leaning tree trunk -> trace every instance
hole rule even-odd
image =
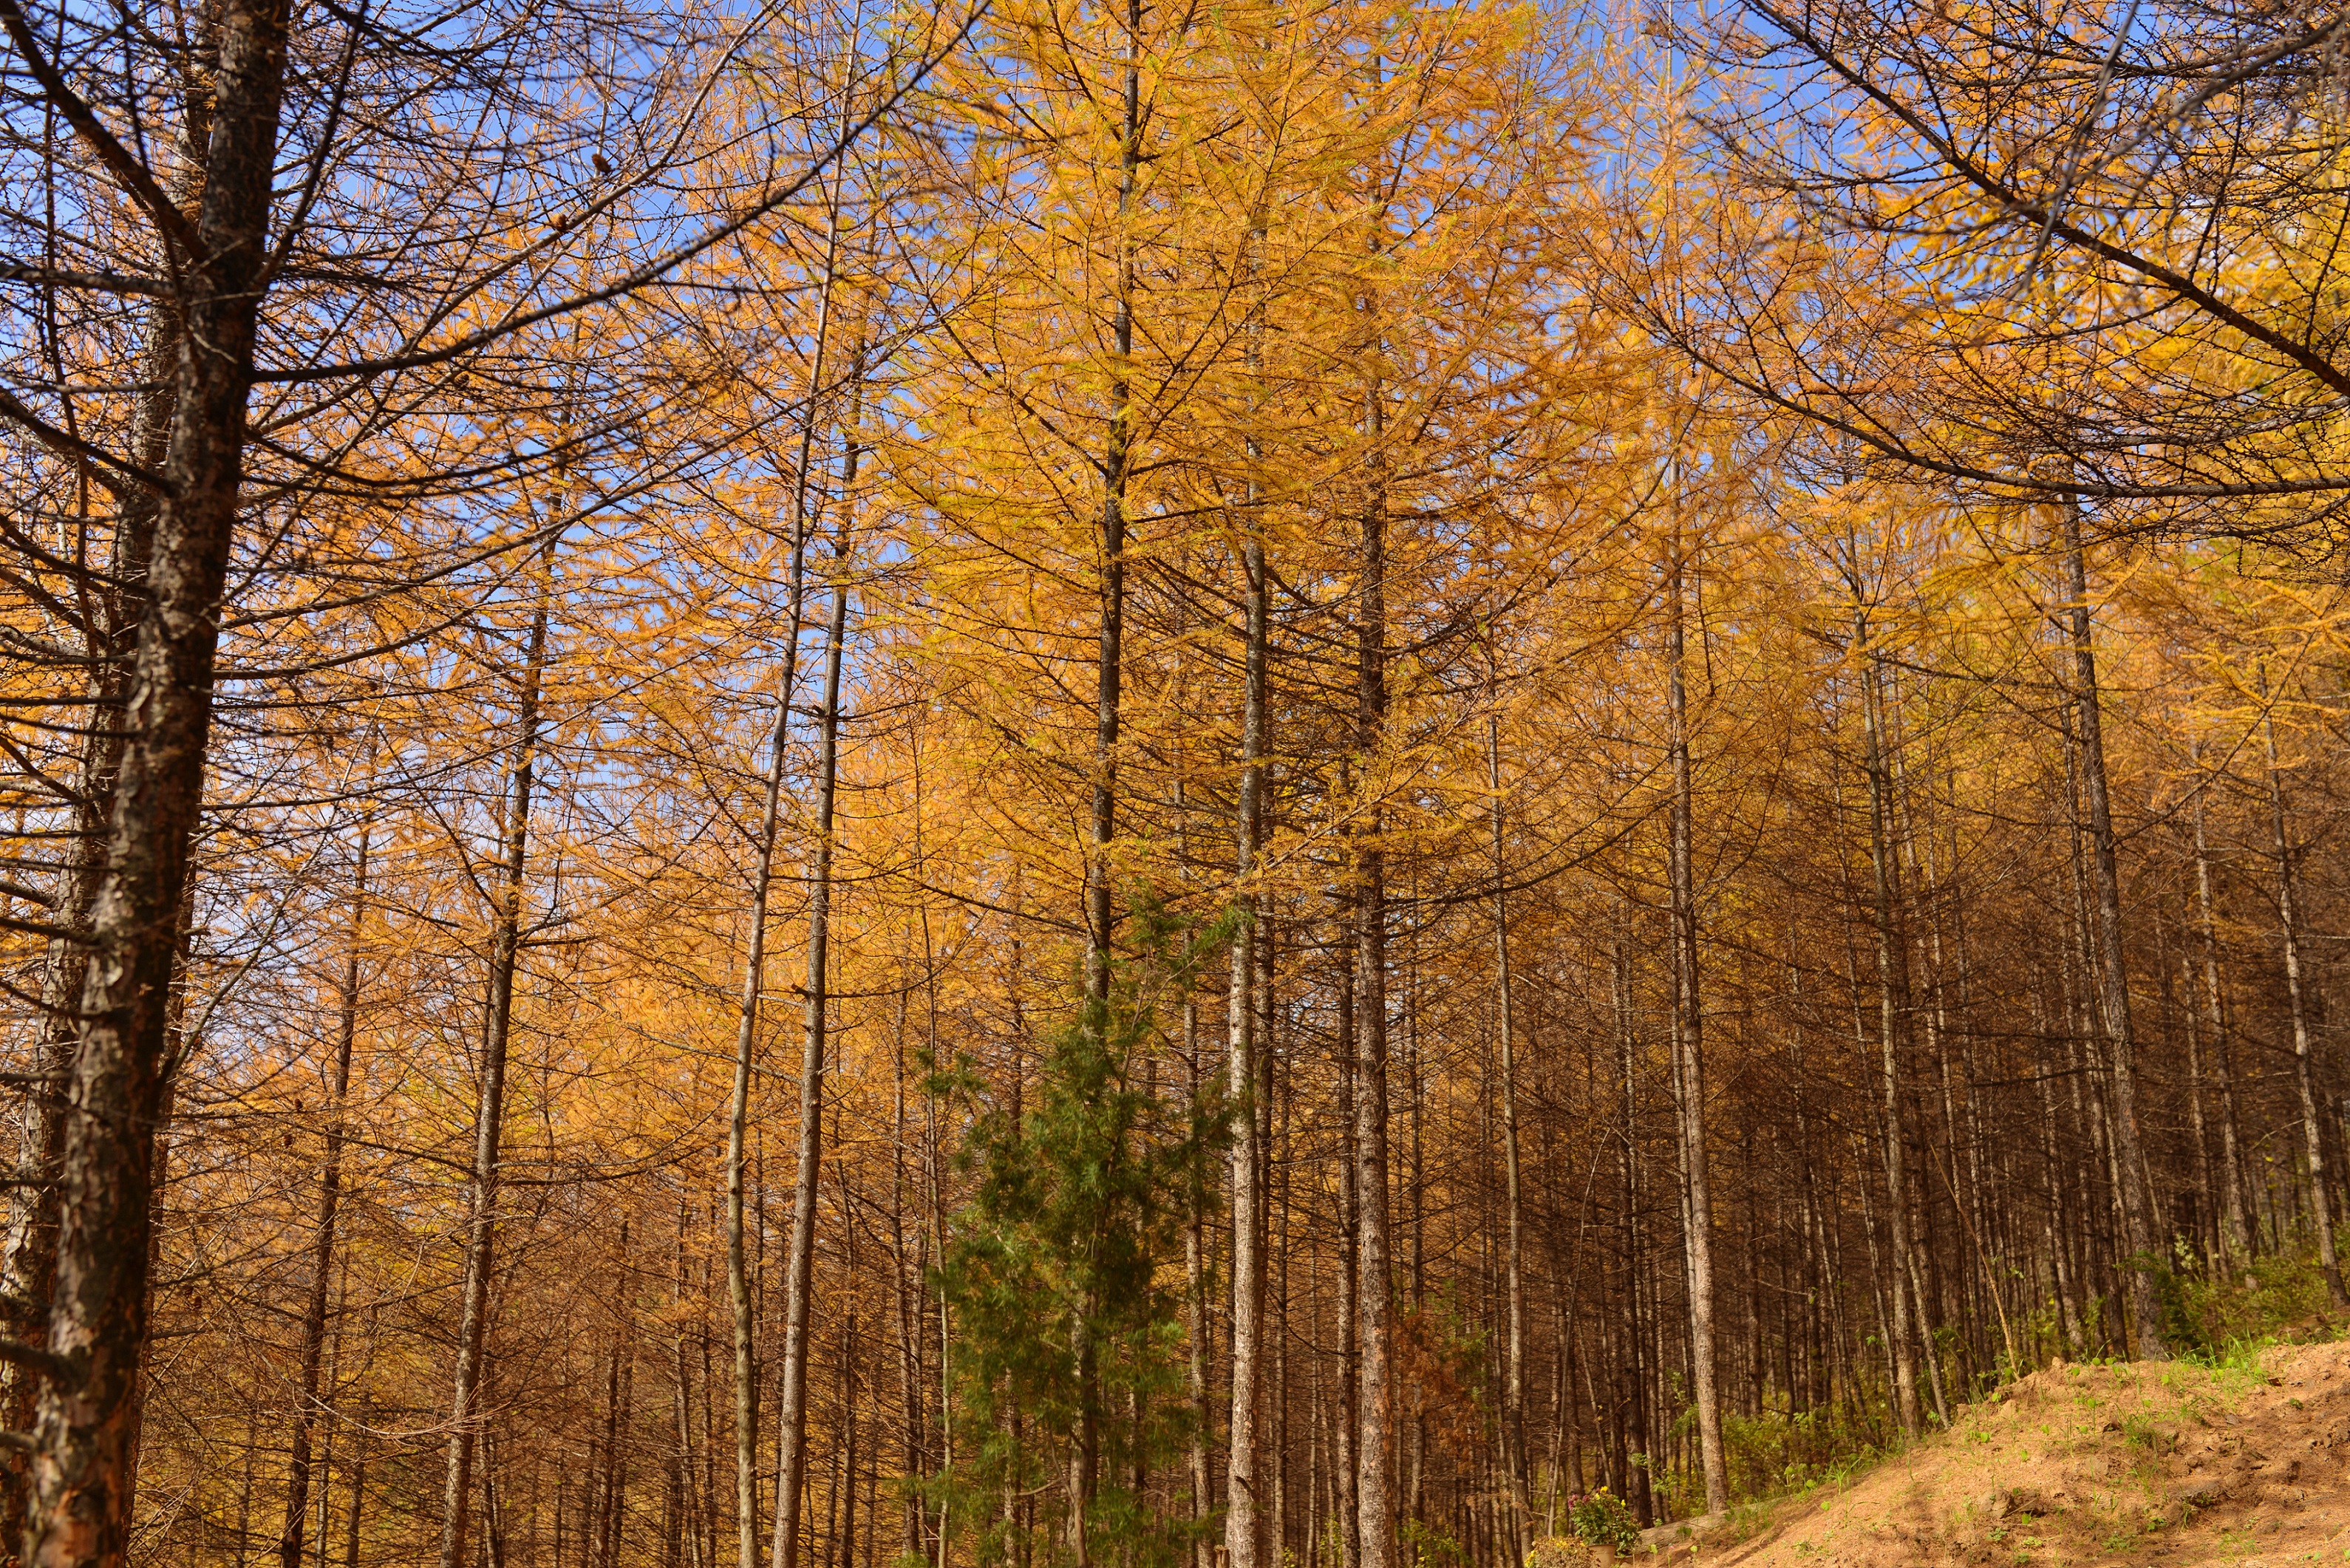
[[[28,1568],[116,1568],[124,1559],[136,1459],[138,1378],[147,1338],[156,1147],[168,1102],[169,1002],[191,847],[202,804],[222,606],[239,506],[258,313],[267,286],[269,219],[286,47],[286,0],[223,0],[201,203],[182,268],[179,303],[186,331],[171,377],[175,388],[147,586],[127,687],[105,871],[91,903],[88,964],[58,1162],[61,1195],[46,1348],[20,1347],[19,1363],[50,1371],[39,1400],[23,1558]],[[0,16],[21,56],[42,55],[22,12],[9,5]]]
[[[534,766],[553,586],[543,584],[528,636],[511,758],[493,945],[480,1097],[477,1113],[455,1380],[439,1556],[439,1568],[463,1568],[479,1420],[477,1412],[494,1262],[504,1095],[534,787]],[[541,560],[550,565],[556,536],[550,536]]]

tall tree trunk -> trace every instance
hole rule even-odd
[[[1242,922],[1232,936],[1228,1009],[1227,1096],[1234,1119],[1229,1160],[1232,1234],[1231,1386],[1227,1468],[1226,1558],[1230,1568],[1258,1568],[1263,1546],[1263,1500],[1259,1495],[1263,1392],[1259,1384],[1266,1269],[1262,1249],[1263,1210],[1255,1085],[1258,1077],[1254,955],[1259,936],[1253,922]],[[1247,587],[1241,777],[1234,815],[1236,908],[1254,902],[1251,887],[1262,824],[1265,748],[1269,586],[1259,518],[1252,508],[1242,553]]]
[[[370,826],[363,824],[359,842],[348,936],[348,947],[340,990],[336,1054],[312,1251],[310,1285],[303,1321],[299,1393],[290,1444],[285,1521],[277,1548],[282,1568],[300,1568],[312,1459],[312,1434],[320,1408],[320,1386],[327,1334],[328,1284],[333,1266],[345,1131],[345,1117],[356,1032],[370,846]],[[319,1524],[321,1557],[326,1550],[324,1517]]]
[[[1643,1247],[1639,1223],[1641,1195],[1638,1145],[1634,1015],[1630,972],[1619,933],[1611,949],[1612,997],[1620,1075],[1621,1137],[1617,1140],[1620,1184],[1619,1234],[1624,1340],[1617,1358],[1617,1415],[1611,1466],[1622,1496],[1643,1525],[1654,1523],[1654,1502],[1650,1480],[1653,1465],[1646,1400],[1648,1339],[1642,1321],[1639,1266]]]
[[[760,826],[754,850],[743,986],[740,1000],[726,1163],[727,1284],[733,1321],[737,1568],[756,1568],[758,1392],[755,1327],[746,1241],[745,1161],[749,1101],[764,984],[767,924],[798,651],[805,617],[806,546],[810,531],[809,472],[815,458],[815,429],[837,273],[839,228],[837,203],[827,209],[827,249],[793,489],[793,526],[788,584],[789,618],[768,745]]]
[[[1908,1015],[1905,948],[1894,929],[1899,897],[1898,867],[1889,846],[1889,783],[1884,759],[1875,655],[1866,649],[1869,635],[1866,616],[1856,618],[1854,649],[1862,659],[1865,763],[1869,786],[1875,924],[1880,1009],[1883,1158],[1887,1189],[1887,1220],[1890,1263],[1884,1272],[1889,1303],[1888,1331],[1898,1417],[1905,1436],[1915,1438],[1920,1430],[1916,1373],[1916,1335],[1910,1322],[1907,1263],[1911,1249],[1900,1044]]]
[[[1715,1298],[1703,1079],[1702,1029],[1693,861],[1693,805],[1687,705],[1683,565],[1677,534],[1669,570],[1669,738],[1673,791],[1669,854],[1673,929],[1673,1082],[1679,1104],[1686,1197],[1686,1243],[1692,1377],[1707,1511],[1718,1513],[1728,1507],[1728,1480],[1722,1439],[1714,1339]]]
[[[891,1231],[899,1371],[901,1474],[911,1478],[925,1471],[927,1449],[923,1427],[923,1303],[922,1271],[914,1266],[918,1250],[908,1243],[905,1210],[909,1124],[906,1113],[906,1034],[910,990],[901,965],[893,1054]],[[901,1555],[916,1563],[924,1561],[924,1511],[919,1492],[910,1487],[901,1490]]]
[[[1360,1215],[1354,954],[1349,948],[1354,927],[1351,907],[1343,905],[1336,929],[1336,1020],[1334,1073],[1340,1147],[1338,1298],[1336,1304],[1339,1363],[1336,1416],[1329,1442],[1332,1504],[1337,1515],[1341,1568],[1360,1568],[1359,1521],[1356,1505],[1357,1466],[1354,1455],[1359,1433],[1360,1341],[1357,1327]]]
[[[83,648],[92,665],[85,688],[88,704],[77,772],[67,865],[49,906],[52,924],[71,935],[52,939],[44,956],[38,1040],[18,1150],[8,1229],[0,1245],[0,1315],[7,1337],[36,1348],[45,1344],[56,1272],[61,1164],[68,1116],[67,1091],[79,1033],[75,1012],[86,988],[95,904],[108,867],[108,845],[126,728],[123,703],[161,496],[145,485],[127,482],[114,494],[117,507],[107,586],[88,594]],[[137,402],[128,445],[131,461],[146,473],[163,469],[176,407],[185,322],[177,299],[165,296],[149,306],[141,359],[147,389]],[[192,223],[198,220],[213,109],[213,82],[222,16],[215,3],[203,9],[193,57],[183,63],[181,121],[167,192],[173,204]],[[0,1428],[27,1432],[36,1419],[39,1389],[35,1368],[8,1362],[0,1371]],[[21,1544],[29,1498],[28,1456],[7,1454],[10,1484],[0,1485],[0,1542]]]
[[[2209,1262],[2224,1274],[2227,1252],[2224,1239],[2217,1233],[2215,1220],[2219,1199],[2210,1153],[2208,1117],[2206,1112],[2206,1064],[2199,1015],[2193,998],[2195,988],[2192,958],[2181,953],[2178,976],[2188,996],[2181,1011],[2184,1017],[2188,1062],[2188,1102],[2197,1208],[2195,1231],[2198,1246]],[[2170,1002],[2171,977],[2166,956],[2164,977],[2166,1011]]]
[[[1211,1460],[1213,1435],[1210,1385],[1213,1330],[1209,1305],[1209,1194],[1203,1184],[1193,1189],[1185,1224],[1185,1295],[1188,1348],[1187,1387],[1192,1427],[1188,1444],[1191,1519],[1196,1533],[1191,1554],[1193,1568],[1213,1568],[1214,1552],[1206,1532],[1212,1514]],[[1187,1096],[1193,1106],[1206,1103],[1206,1082],[1201,1059],[1197,999],[1187,997],[1182,1013]]]
[[[2112,822],[2102,736],[2101,706],[2078,504],[2068,501],[2058,507],[2062,525],[2079,740],[2091,849],[2089,867],[2097,916],[2099,989],[2103,1026],[2111,1053],[2113,1153],[2126,1253],[2124,1262],[2135,1355],[2142,1359],[2166,1355],[2151,1277],[2153,1225],[2139,1138],[2136,1104],[2135,1044],[2122,934],[2116,844]]]
[[[528,634],[504,814],[504,838],[491,959],[482,1075],[475,1134],[454,1391],[439,1554],[440,1568],[466,1568],[465,1550],[478,1426],[477,1411],[494,1255],[504,1095],[534,784],[534,765],[553,585],[542,583]],[[540,560],[550,575],[556,536],[550,535]]]
[[[202,805],[223,597],[241,498],[246,414],[260,307],[268,286],[268,229],[286,44],[286,0],[223,0],[193,254],[180,262],[181,335],[170,379],[174,388],[147,585],[128,678],[105,867],[90,903],[89,944],[57,1168],[62,1183],[46,1345],[20,1359],[66,1375],[46,1378],[38,1404],[23,1558],[28,1568],[117,1568],[124,1557],[136,1465],[139,1376],[147,1339],[156,1147],[169,1099],[169,1009],[191,847]],[[20,53],[41,53],[23,14],[9,6],[5,24]]]
[[[1494,913],[1496,1028],[1500,1056],[1500,1103],[1503,1156],[1506,1243],[1505,1284],[1506,1340],[1503,1421],[1505,1470],[1514,1532],[1522,1532],[1530,1527],[1524,1407],[1525,1326],[1523,1269],[1523,1209],[1520,1142],[1515,1086],[1515,1046],[1511,978],[1506,873],[1498,712],[1489,712],[1487,722],[1489,826],[1495,879]],[[1497,700],[1496,681],[1489,676],[1489,701]]]
[[[348,1499],[344,1521],[343,1560],[342,1568],[359,1568],[359,1544],[367,1498],[367,1473],[370,1442],[369,1427],[373,1408],[363,1399],[360,1414],[352,1435],[353,1454],[348,1488]],[[322,1568],[327,1559],[323,1531],[319,1555]]]
[[[786,1268],[785,1339],[779,1403],[777,1489],[771,1556],[772,1568],[794,1568],[798,1549],[806,1469],[806,1408],[809,1318],[812,1305],[814,1231],[821,1154],[823,1095],[828,1026],[828,953],[843,649],[847,614],[847,535],[844,527],[827,639],[810,867],[805,1044],[793,1213]]]
[[[1388,1173],[1387,896],[1379,812],[1367,805],[1357,810],[1354,874],[1357,1017],[1357,1303],[1359,1422],[1357,1452],[1357,1510],[1361,1568],[1394,1568],[1398,1561],[1391,1449],[1393,1407]],[[1367,799],[1376,799],[1388,713],[1386,618],[1385,613],[1387,523],[1382,444],[1384,438],[1383,391],[1373,381],[1366,423],[1373,483],[1362,516],[1358,555],[1357,749]]]
[[[2206,791],[2199,786],[2196,803],[2195,835],[2199,940],[2202,981],[2201,995],[2210,1043],[2210,1059],[2220,1096],[2221,1168],[2220,1174],[2222,1247],[2233,1268],[2241,1271],[2251,1257],[2250,1233],[2246,1222],[2232,1073],[2218,953],[2218,940],[2205,815]]]
[[[2325,1174],[2318,1103],[2314,1090],[2311,1033],[2308,1023],[2295,894],[2294,867],[2272,715],[2263,721],[2263,736],[2278,874],[2278,915],[2282,945],[2288,1006],[2293,1038],[2295,1079],[2304,1127],[2304,1145],[2313,1221],[2316,1231],[2321,1263],[2334,1307],[2347,1305],[2332,1221],[2331,1202]]]
[[[1100,607],[1096,676],[1096,727],[1087,867],[1087,938],[1085,992],[1089,1028],[1107,1031],[1116,937],[1116,890],[1111,849],[1117,829],[1118,752],[1120,735],[1131,412],[1129,369],[1134,345],[1135,262],[1128,223],[1132,214],[1141,163],[1141,0],[1128,0],[1121,90],[1116,272],[1112,326],[1113,355],[1108,376],[1109,418],[1102,467],[1104,488],[1100,523]],[[1077,1392],[1076,1428],[1068,1454],[1065,1543],[1074,1568],[1090,1568],[1090,1515],[1099,1480],[1102,1410],[1097,1351],[1090,1337],[1089,1309],[1080,1306],[1071,1325]]]

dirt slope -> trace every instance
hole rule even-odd
[[[2180,1366],[2051,1367],[1967,1414],[1954,1429],[1852,1481],[1726,1526],[1693,1545],[1644,1549],[1641,1558],[1709,1568],[1936,1568],[1950,1564],[2061,1565],[2230,1563],[2247,1568],[2350,1562],[2350,1343],[2281,1347],[2265,1354],[2257,1370],[2214,1373]]]

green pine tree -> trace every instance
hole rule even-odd
[[[1089,1563],[1154,1568],[1185,1562],[1196,1524],[1156,1511],[1136,1484],[1177,1455],[1191,1430],[1182,1376],[1184,1331],[1178,1294],[1163,1282],[1179,1276],[1184,1225],[1194,1205],[1210,1206],[1232,1109],[1212,1091],[1193,1098],[1176,1074],[1154,1072],[1167,1044],[1158,1023],[1158,1000],[1191,985],[1199,963],[1230,941],[1228,924],[1190,932],[1158,904],[1137,906],[1130,929],[1138,953],[1117,965],[1107,1001],[1084,1003],[1049,1043],[1016,1108],[989,1093],[966,1066],[941,1084],[972,1111],[957,1161],[974,1179],[972,1196],[958,1214],[935,1282],[953,1316],[954,1464],[926,1484],[983,1564],[1073,1563],[1072,1516],[1082,1515]]]

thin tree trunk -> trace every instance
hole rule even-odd
[[[894,1044],[891,1154],[893,1179],[890,1217],[899,1370],[901,1474],[910,1478],[924,1472],[926,1449],[923,1423],[921,1273],[911,1265],[913,1250],[908,1245],[905,1207],[907,1139],[905,1040],[910,992],[901,968]],[[907,1486],[901,1498],[902,1556],[919,1563],[924,1557],[922,1529],[925,1511],[917,1490]]]
[[[1693,808],[1687,700],[1682,559],[1677,535],[1670,565],[1669,712],[1673,797],[1670,827],[1669,877],[1672,884],[1674,1085],[1679,1104],[1686,1197],[1686,1244],[1692,1379],[1708,1512],[1719,1512],[1728,1508],[1728,1480],[1721,1430],[1714,1339],[1715,1300],[1703,1080],[1702,1029],[1693,861]]]
[[[1120,737],[1131,410],[1130,363],[1134,344],[1134,258],[1127,225],[1136,196],[1141,162],[1141,0],[1128,0],[1126,15],[1119,149],[1116,274],[1108,391],[1109,415],[1103,462],[1104,490],[1100,526],[1100,609],[1096,674],[1096,728],[1086,877],[1087,934],[1085,992],[1090,1028],[1106,1030],[1112,987],[1117,901],[1110,852],[1117,829],[1118,752]],[[1088,1310],[1080,1305],[1070,1324],[1077,1386],[1076,1431],[1067,1454],[1065,1544],[1074,1568],[1090,1568],[1091,1511],[1098,1484],[1102,1421],[1097,1349],[1091,1341]]]
[[[2113,1147],[2126,1258],[2123,1260],[2136,1356],[2154,1360],[2166,1355],[2150,1274],[2153,1228],[2139,1139],[2136,1102],[2135,1044],[2122,935],[2117,855],[2108,794],[2099,696],[2078,504],[2069,501],[2060,505],[2069,597],[2068,615],[2074,673],[2074,697],[2091,846],[2089,868],[2098,919],[2098,978],[2104,1028],[2111,1051]]]
[[[1515,1048],[1511,980],[1506,875],[1498,713],[1489,712],[1487,722],[1489,823],[1494,877],[1495,1007],[1500,1061],[1500,1102],[1503,1155],[1506,1244],[1505,1271],[1507,1340],[1503,1420],[1505,1471],[1514,1533],[1530,1528],[1524,1408],[1525,1329],[1523,1272],[1523,1207],[1520,1142],[1515,1088]],[[1489,702],[1497,696],[1489,679]]]
[[[2210,1153],[2208,1117],[2206,1114],[2206,1065],[2199,1011],[2193,1002],[2194,980],[2192,958],[2182,952],[2178,968],[2179,980],[2189,996],[2182,1012],[2187,1043],[2189,1124],[2198,1209],[2196,1230],[2198,1244],[2207,1258],[2224,1273],[2227,1253],[2224,1240],[2216,1233],[2215,1216],[2219,1201]],[[2166,961],[2164,979],[2167,1003],[2171,982],[2170,972]]]
[[[1387,908],[1384,859],[1378,811],[1360,809],[1356,835],[1353,897],[1356,920],[1358,1330],[1360,1354],[1357,1499],[1361,1568],[1393,1568],[1398,1560],[1391,1449],[1393,1407],[1388,1174]],[[1358,558],[1357,745],[1364,789],[1375,797],[1388,713],[1385,597],[1387,522],[1382,463],[1383,392],[1372,384],[1367,421],[1373,480],[1362,519]]]
[[[1191,1523],[1197,1532],[1191,1552],[1193,1568],[1212,1568],[1215,1554],[1206,1531],[1212,1513],[1211,1460],[1213,1434],[1209,1382],[1212,1346],[1209,1303],[1208,1193],[1202,1186],[1192,1192],[1185,1226],[1185,1295],[1188,1335],[1187,1388],[1192,1422],[1188,1449]],[[1183,1012],[1183,1033],[1188,1097],[1194,1107],[1205,1103],[1205,1081],[1201,1068],[1197,1000],[1186,997]]]
[[[311,1260],[312,1273],[303,1322],[299,1390],[290,1444],[285,1521],[277,1550],[282,1568],[300,1568],[310,1475],[312,1434],[320,1408],[320,1386],[327,1330],[328,1282],[332,1272],[340,1190],[346,1110],[355,1040],[370,846],[370,825],[363,825],[359,842],[348,936],[348,947],[340,991],[337,1045]],[[319,1525],[321,1556],[326,1549],[324,1519]]]
[[[756,1563],[758,1391],[755,1328],[745,1238],[744,1165],[748,1107],[764,973],[766,929],[799,645],[805,622],[806,548],[812,526],[808,478],[815,461],[815,430],[838,270],[839,221],[836,198],[827,208],[827,249],[793,489],[793,528],[788,585],[789,619],[771,732],[759,836],[756,846],[743,988],[740,1001],[727,1158],[728,1284],[733,1321],[737,1553],[739,1568],[754,1568]],[[778,1486],[798,1486],[804,1466],[792,1417],[786,1416],[778,1452]],[[854,477],[858,448],[852,433],[845,440],[841,476],[844,493]],[[793,1259],[798,1256],[798,1190],[795,1185]],[[852,381],[860,381],[864,357],[860,348]],[[785,1501],[778,1491],[778,1544]],[[784,1379],[787,1389],[794,1375],[787,1358]],[[843,429],[853,429],[853,412]]]
[[[2263,735],[2278,874],[2278,914],[2282,944],[2288,1005],[2293,1037],[2296,1084],[2303,1117],[2312,1216],[2318,1241],[2320,1259],[2333,1305],[2338,1309],[2347,1303],[2332,1222],[2331,1196],[2327,1190],[2318,1106],[2314,1090],[2311,1033],[2308,1025],[2296,902],[2293,861],[2272,715],[2263,721]]]
[[[1258,1568],[1263,1550],[1263,1501],[1259,1495],[1263,1396],[1259,1378],[1266,1273],[1262,1248],[1263,1208],[1254,1086],[1258,1076],[1253,955],[1259,935],[1253,921],[1242,923],[1232,937],[1228,1016],[1227,1096],[1233,1116],[1230,1168],[1232,1236],[1231,1379],[1232,1388],[1228,1438],[1225,1544],[1228,1568]],[[1269,585],[1258,516],[1252,510],[1241,561],[1247,582],[1241,782],[1234,814],[1237,900],[1253,900],[1250,886],[1261,828],[1265,747]]]
[[[2220,1175],[2223,1248],[2234,1269],[2242,1270],[2251,1257],[2251,1236],[2246,1223],[2233,1082],[2218,955],[2218,940],[2205,815],[2206,790],[2198,787],[2196,803],[2195,840],[2199,932],[2202,978],[2202,999],[2210,1043],[2210,1058],[2220,1097],[2221,1169]]]
[[[1892,1265],[1883,1272],[1889,1304],[1888,1331],[1898,1416],[1904,1436],[1914,1438],[1921,1430],[1916,1376],[1916,1343],[1910,1320],[1906,1263],[1910,1249],[1899,1044],[1907,1015],[1906,952],[1895,931],[1898,868],[1887,840],[1889,809],[1874,656],[1866,651],[1868,633],[1865,615],[1855,619],[1855,652],[1868,660],[1862,666],[1865,763],[1869,784],[1871,838],[1880,1013],[1883,1158],[1887,1187],[1887,1226]]]
[[[1337,1341],[1339,1363],[1336,1411],[1328,1444],[1332,1505],[1339,1524],[1340,1568],[1360,1568],[1359,1521],[1356,1505],[1357,1467],[1354,1455],[1359,1433],[1360,1339],[1357,1329],[1360,1204],[1354,956],[1349,947],[1354,916],[1343,912],[1337,926],[1340,957],[1334,982],[1336,992],[1335,1080],[1340,1149]]]
[[[353,1454],[344,1530],[343,1568],[359,1568],[359,1540],[366,1497],[366,1481],[372,1407],[363,1401],[359,1418],[352,1434]],[[322,1564],[325,1561],[325,1544],[322,1532],[320,1557]]]
[[[1639,1267],[1642,1241],[1638,1217],[1641,1194],[1638,1148],[1634,1021],[1631,978],[1619,933],[1612,948],[1612,997],[1619,1059],[1621,1133],[1617,1145],[1620,1184],[1619,1229],[1624,1339],[1617,1358],[1617,1408],[1612,1464],[1623,1498],[1644,1526],[1655,1522],[1654,1499],[1650,1480],[1653,1467],[1646,1399],[1647,1335],[1641,1320]]]
[[[847,538],[845,525],[827,631],[809,885],[806,1025],[794,1205],[786,1267],[785,1341],[779,1402],[777,1490],[771,1553],[772,1568],[795,1568],[798,1546],[806,1462],[806,1409],[808,1327],[812,1302],[815,1216],[821,1156],[823,1093],[828,1026],[828,951],[843,649],[847,614]]]
[[[543,584],[528,637],[511,760],[493,950],[480,1097],[477,1113],[455,1380],[439,1555],[440,1568],[463,1568],[478,1427],[476,1416],[493,1262],[506,1075],[534,784],[534,763],[553,587]],[[542,553],[542,568],[551,570],[556,537],[551,535]]]

